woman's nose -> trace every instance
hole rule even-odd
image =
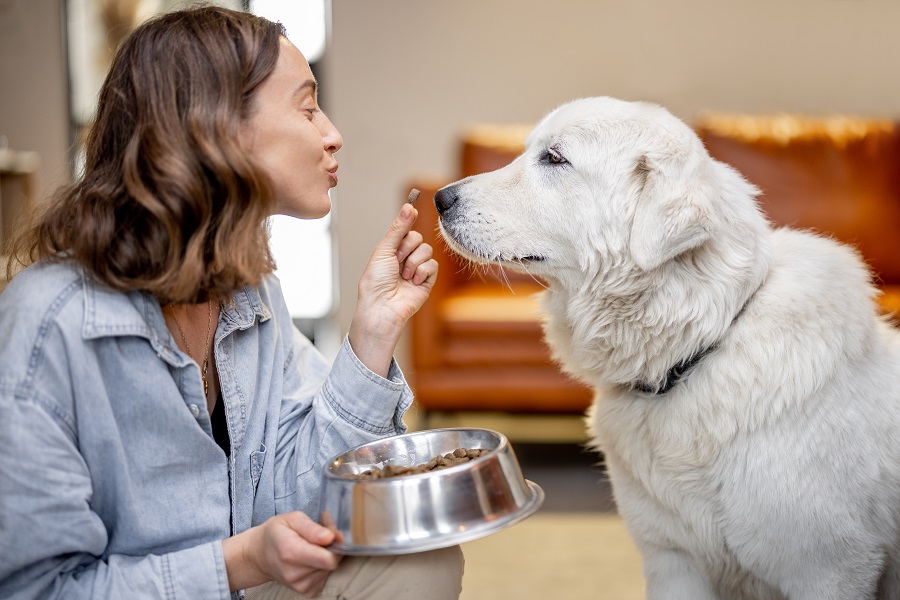
[[[325,116],[322,132],[323,139],[326,150],[333,154],[339,151],[343,145],[343,140],[340,133],[330,120]]]

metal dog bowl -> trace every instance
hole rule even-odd
[[[320,509],[323,522],[339,531],[338,541],[328,548],[338,553],[353,555],[385,555],[414,553],[446,547],[477,539],[499,531],[532,515],[543,503],[544,493],[538,485],[525,480],[512,448],[505,436],[491,430],[468,428],[454,428],[424,431],[387,438],[365,444],[337,456],[325,470]],[[357,475],[373,468],[383,469],[387,465],[416,466],[458,448],[490,450],[486,453],[465,463],[424,473],[377,479],[358,479]]]

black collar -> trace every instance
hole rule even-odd
[[[668,392],[678,383],[704,358],[718,348],[718,342],[680,361],[667,372],[665,381],[661,387],[657,387],[642,381],[635,382],[631,385],[632,389],[645,393],[656,395],[662,395]]]
[[[681,360],[668,370],[662,386],[658,387],[652,384],[642,381],[635,382],[630,385],[631,389],[640,392],[660,396],[668,392],[683,379],[688,375],[690,371],[700,363],[703,359],[714,351],[719,347],[719,340],[713,344],[692,354],[688,357]],[[729,329],[744,312],[747,306],[756,294],[758,287],[745,303],[735,316],[729,326]]]

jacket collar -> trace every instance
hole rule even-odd
[[[270,307],[263,299],[260,288],[254,287],[245,287],[233,294],[231,301],[223,303],[222,312],[223,317],[231,322],[239,329],[246,329],[253,325],[258,318],[260,322],[264,322],[271,318],[272,314]],[[264,282],[261,287],[266,287]]]
[[[148,338],[156,351],[167,358],[175,357],[174,341],[165,323],[159,301],[151,295],[139,291],[120,292],[107,288],[82,271],[82,280],[84,292],[84,306],[83,337],[87,339],[121,336],[138,336]],[[259,319],[261,323],[272,317],[271,309],[263,300],[259,288],[245,287],[233,294],[231,301],[223,304],[222,316],[227,323],[217,337],[226,335],[235,329],[248,329]]]

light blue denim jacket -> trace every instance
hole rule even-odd
[[[0,296],[0,598],[220,599],[230,597],[220,541],[284,511],[302,510],[315,519],[323,465],[337,453],[364,442],[406,431],[402,419],[413,397],[395,362],[386,380],[371,372],[356,358],[346,340],[331,366],[293,326],[276,278],[269,278],[258,288],[245,288],[223,307],[215,336],[214,351],[232,448],[229,458],[213,439],[198,364],[178,349],[164,321],[158,301],[146,294],[110,292],[69,263],[36,264],[17,275]]]

